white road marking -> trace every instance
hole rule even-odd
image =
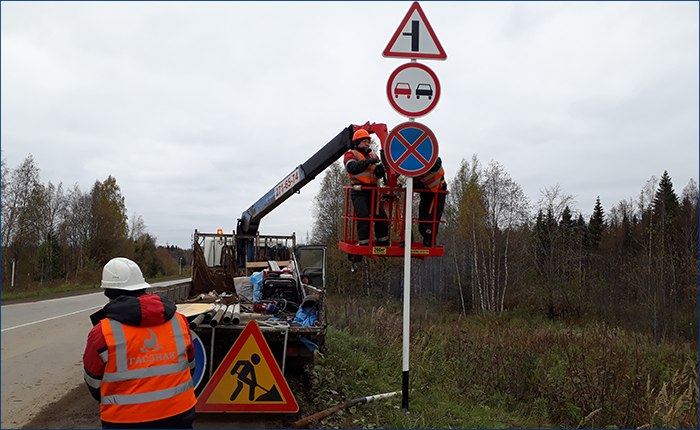
[[[63,317],[72,315],[87,311],[96,309],[101,308],[105,305],[96,306],[89,308],[69,313],[48,318],[36,321],[23,324],[16,326],[3,329],[0,332],[4,332],[10,330],[23,327],[48,321]]]
[[[40,302],[43,303],[49,303],[57,301],[61,301],[74,300],[75,298],[80,296],[68,296],[52,299],[40,300],[6,305],[2,305],[2,308],[8,308],[22,306],[31,305],[36,304]],[[101,295],[104,293],[100,292],[95,292],[93,293],[89,293],[82,295],[82,296]]]

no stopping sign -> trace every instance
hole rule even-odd
[[[433,166],[437,159],[438,155],[438,145],[436,137],[428,127],[420,123],[414,122],[406,122],[397,126],[392,130],[387,138],[384,152],[386,157],[387,163],[398,173],[410,177],[419,176],[425,173]]]

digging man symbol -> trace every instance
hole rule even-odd
[[[275,384],[269,390],[258,384],[255,371],[255,366],[261,362],[261,358],[257,353],[252,353],[250,360],[238,360],[231,370],[231,375],[237,375],[237,386],[230,398],[231,401],[235,401],[243,389],[244,385],[247,385],[249,390],[248,395],[248,401],[253,402],[270,401],[274,402],[283,401]],[[265,392],[256,399],[255,394],[256,387],[261,389]]]
[[[260,361],[260,357],[256,354],[252,354],[250,361],[246,360],[240,360],[236,363],[231,372],[231,375],[238,375],[237,387],[231,396],[230,400],[233,401],[237,398],[243,388],[244,384],[249,385],[249,402],[254,400],[255,389],[258,385],[256,379],[254,365],[257,365]]]

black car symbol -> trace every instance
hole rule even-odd
[[[432,88],[430,84],[423,83],[419,83],[415,91],[416,97],[418,99],[422,96],[427,96],[429,100],[432,99],[433,92]]]

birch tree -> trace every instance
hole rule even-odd
[[[470,164],[463,160],[455,180],[454,196],[451,202],[454,220],[463,251],[461,255],[468,256],[472,305],[475,311],[499,312],[503,310],[506,296],[510,282],[511,234],[526,222],[529,208],[529,202],[521,187],[506,173],[504,168],[497,161],[491,161],[487,167],[482,169],[474,155]],[[459,259],[455,256],[456,268],[460,269]]]
[[[482,200],[482,192],[480,180],[481,165],[475,153],[471,159],[471,163],[463,158],[455,177],[450,182],[450,193],[447,198],[445,214],[447,226],[451,236],[450,246],[447,250],[454,260],[457,272],[456,277],[462,308],[466,309],[462,280],[468,281],[468,301],[475,312],[483,308],[478,302],[480,285],[482,279],[479,275],[479,244],[483,242],[484,229],[483,225],[485,216]],[[465,276],[460,275],[465,272]]]
[[[320,187],[313,201],[312,217],[313,215],[312,242],[327,245],[328,256],[327,267],[329,288],[335,288],[338,293],[347,293],[364,283],[357,277],[351,277],[350,267],[347,255],[339,250],[338,246],[343,234],[344,221],[342,217],[345,212],[345,194],[344,185],[349,185],[349,178],[339,160],[327,168],[321,180]],[[367,271],[363,270],[363,276],[368,276]]]
[[[39,225],[42,241],[36,256],[36,264],[35,271],[40,273],[41,281],[46,280],[50,280],[63,275],[64,271],[63,264],[61,260],[61,251],[57,232],[64,216],[67,202],[62,182],[56,187],[50,180],[48,185],[42,189],[43,192],[40,197],[40,204]]]
[[[67,274],[75,275],[85,268],[89,255],[88,251],[92,213],[91,208],[92,204],[92,200],[90,195],[81,191],[79,186],[76,182],[73,187],[66,192],[65,200],[64,215],[58,229],[59,241],[61,245],[63,262]]]
[[[312,231],[312,240],[316,243],[338,243],[343,234],[344,221],[342,217],[344,214],[346,193],[342,186],[351,185],[348,176],[340,161],[332,164],[326,171],[321,181],[318,193],[313,200],[313,207],[312,212],[314,220]]]
[[[485,267],[482,295],[479,302],[484,304],[483,310],[501,312],[504,308],[505,295],[509,284],[509,267],[510,239],[513,229],[527,221],[529,206],[529,201],[519,184],[512,180],[499,162],[491,161],[483,173],[483,203],[486,216],[486,227],[488,234],[488,247],[485,253],[489,257],[482,262]]]
[[[34,245],[39,241],[40,235],[38,229],[38,217],[39,211],[36,205],[43,191],[43,185],[40,180],[40,170],[33,157],[30,153],[27,158],[16,168],[7,172],[9,177],[3,190],[2,199],[2,247],[7,248],[14,244],[16,253],[23,246]]]

